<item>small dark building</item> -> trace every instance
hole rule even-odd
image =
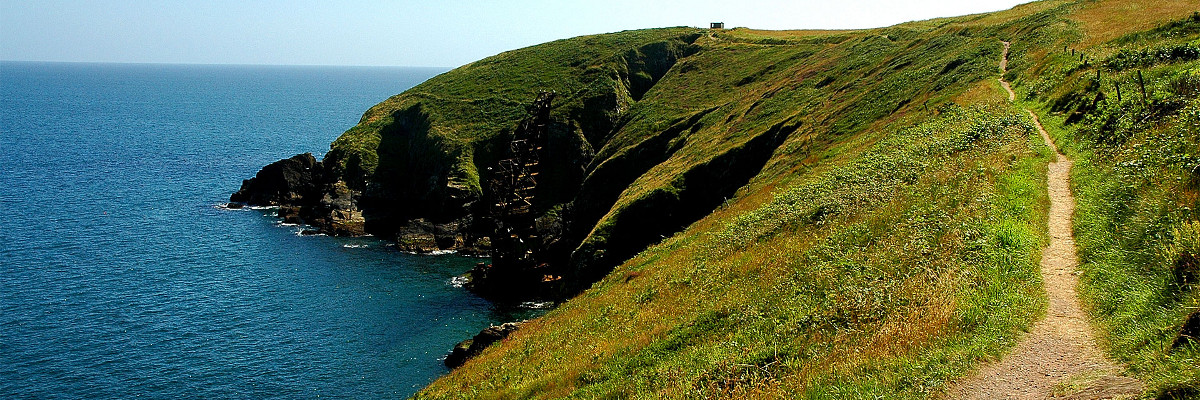
[[[722,22],[712,22],[710,25],[710,29],[724,29],[724,23]]]

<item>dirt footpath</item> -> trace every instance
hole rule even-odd
[[[1051,238],[1049,246],[1044,250],[1040,266],[1048,301],[1047,314],[1009,354],[999,361],[985,366],[975,374],[951,386],[948,397],[958,399],[1103,399],[1134,398],[1145,390],[1139,381],[1121,375],[1123,369],[1106,359],[1097,347],[1086,315],[1080,307],[1076,290],[1078,284],[1076,247],[1072,232],[1072,220],[1075,204],[1069,183],[1072,160],[1060,154],[1033,112],[1028,110],[1046,144],[1057,153],[1057,161],[1048,165],[1048,189],[1051,202],[1048,231]],[[1016,98],[1008,82],[1001,78],[1000,83],[1008,93],[1010,101]],[[1000,72],[1006,68],[1009,43],[1005,42]]]

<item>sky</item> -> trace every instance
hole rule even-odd
[[[903,22],[1008,9],[1027,0],[696,0],[685,1],[609,0],[583,2],[560,0],[445,0],[255,1],[251,0],[161,1],[0,0],[0,60],[87,62],[237,64],[403,66],[454,67],[501,52],[562,38],[632,29],[677,26],[707,26],[711,22],[724,22],[727,28],[744,26],[759,29],[837,29],[882,27]]]

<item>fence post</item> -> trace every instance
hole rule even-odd
[[[1142,72],[1139,68],[1138,73],[1138,81],[1143,104],[1144,107],[1147,103]]]

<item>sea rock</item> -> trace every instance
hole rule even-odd
[[[304,153],[272,163],[262,168],[254,178],[244,180],[240,189],[230,196],[230,202],[243,203],[256,206],[299,205],[306,197],[314,195],[318,192],[323,173],[322,166],[311,153]]]
[[[283,223],[292,224],[300,224],[304,222],[300,216],[301,209],[297,206],[280,206],[277,212],[277,217],[281,219]]]
[[[260,170],[254,178],[244,180],[240,189],[230,197],[231,204],[246,204],[260,206],[280,206],[277,216],[285,223],[292,224],[306,223],[318,228],[321,233],[337,236],[361,236],[366,234],[366,219],[355,201],[360,193],[351,189],[344,181],[337,180],[335,175],[325,171],[323,163],[319,161],[310,153],[303,153],[268,165]]]
[[[330,212],[324,228],[329,234],[336,236],[361,236],[366,234],[365,229],[365,220],[361,211],[353,209],[346,210],[340,209],[333,209]]]
[[[328,186],[322,196],[320,203],[323,208],[335,210],[356,210],[357,208],[354,198],[358,193],[350,189],[344,181],[338,180]]]
[[[420,253],[427,253],[442,250],[448,250],[463,251],[469,254],[484,253],[487,251],[476,249],[472,244],[468,244],[464,231],[469,224],[459,221],[452,221],[447,223],[435,224],[423,219],[419,218],[409,221],[396,230],[396,244],[399,250]]]
[[[435,226],[422,219],[416,219],[400,227],[396,233],[396,245],[399,250],[420,253],[427,253],[439,250],[438,242],[436,237],[433,232]]]
[[[488,327],[472,338],[458,343],[444,361],[445,365],[450,368],[456,368],[464,363],[471,358],[476,356],[493,343],[503,340],[518,329],[524,322],[507,322],[501,325]]]

